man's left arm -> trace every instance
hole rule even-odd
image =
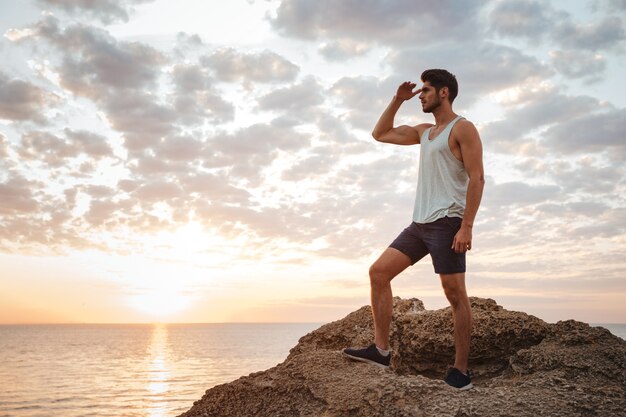
[[[482,156],[482,145],[478,131],[471,122],[466,122],[459,126],[457,138],[461,153],[464,166],[469,176],[469,181],[466,196],[466,206],[464,215],[461,226],[454,239],[452,248],[458,253],[461,253],[471,249],[472,243],[472,231],[474,222],[481,200],[485,181],[484,174]]]

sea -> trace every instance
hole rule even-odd
[[[43,325],[0,325],[0,417],[76,417],[89,416],[112,417],[156,417],[175,416],[187,410],[211,387],[234,380],[250,373],[267,369],[281,363],[302,336],[319,327],[320,323],[286,324],[65,324]]]
[[[301,337],[319,327],[320,323],[258,324],[65,324],[43,325],[0,325],[0,417],[78,417],[89,416],[112,417],[156,417],[175,416],[189,409],[209,388],[257,371],[268,369],[282,362]],[[593,324],[607,328],[614,334],[626,340],[626,324]]]

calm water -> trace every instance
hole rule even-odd
[[[0,417],[56,417],[100,416],[123,417],[151,417],[174,416],[186,410],[212,386],[230,381],[253,372],[267,369],[283,361],[299,338],[320,325],[317,324],[191,324],[187,325],[60,325],[0,326]],[[626,340],[626,324],[593,324],[605,327]]]
[[[174,416],[188,409],[212,386],[231,381],[243,375],[269,368],[283,361],[300,337],[317,328],[320,324],[229,324],[145,325],[90,325],[30,325],[0,326],[0,417],[25,417],[75,417],[82,416],[149,417]]]

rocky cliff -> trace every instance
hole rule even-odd
[[[550,324],[522,312],[507,311],[490,299],[471,298],[474,317],[470,363],[474,376],[474,389],[462,392],[449,387],[441,380],[454,358],[451,309],[426,310],[419,299],[404,300],[395,298],[391,343],[394,354],[390,371],[343,358],[339,351],[345,347],[368,345],[373,339],[373,325],[369,307],[365,306],[342,319],[325,325],[301,338],[284,362],[274,367],[210,389],[181,417],[276,416],[442,416],[468,417],[473,416],[626,416],[626,342],[606,330],[571,320]]]

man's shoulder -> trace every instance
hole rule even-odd
[[[435,125],[432,123],[422,123],[411,127],[413,127],[418,132],[420,136],[429,128],[433,127]]]
[[[478,131],[474,124],[470,121],[464,118],[460,118],[457,122],[454,127],[455,127],[452,132],[453,135],[457,136],[457,138],[462,138],[468,136],[473,136],[478,135]]]
[[[475,127],[473,123],[464,117],[462,117],[457,121],[456,125],[462,128],[470,128]]]

